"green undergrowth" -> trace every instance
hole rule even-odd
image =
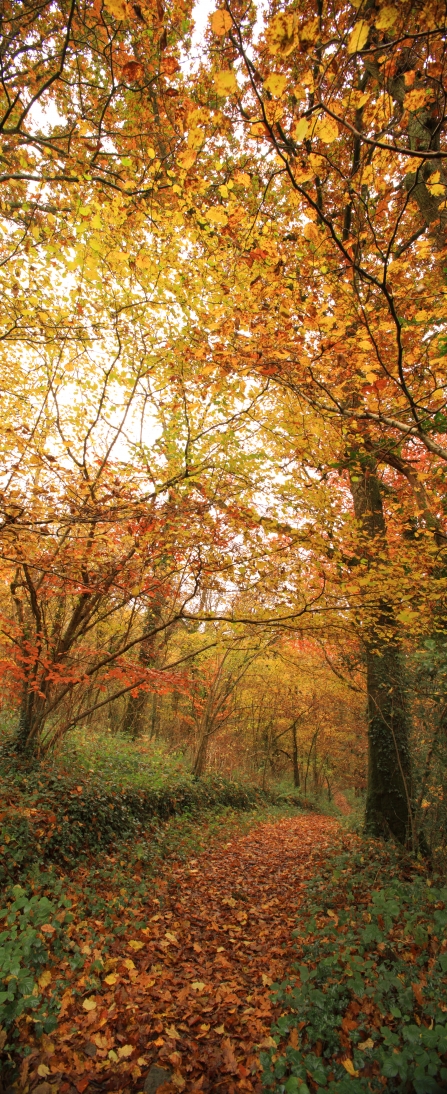
[[[141,769],[139,754],[127,755],[125,749],[118,752],[115,744],[115,759],[98,754],[96,766],[91,754],[83,755],[80,763],[73,753],[69,767],[64,756],[55,762],[31,765],[17,762],[15,756],[4,747],[0,761],[1,796],[4,804],[0,820],[0,885],[19,881],[34,863],[44,864],[57,863],[67,866],[112,847],[120,840],[140,842],[149,830],[152,844],[158,837],[159,825],[175,815],[197,818],[213,810],[230,809],[242,812],[275,803],[277,796],[244,783],[214,775],[196,779],[179,764],[162,764],[160,756],[156,755],[154,765],[143,759]]]
[[[440,1094],[447,1090],[447,886],[439,879],[429,877],[423,867],[378,843],[361,841],[352,836],[344,838],[345,848],[322,864],[306,889],[295,934],[297,958],[288,980],[273,986],[274,1000],[281,1013],[272,1030],[272,1048],[262,1056],[264,1089],[278,1094],[303,1094],[324,1089],[329,1094],[377,1094],[384,1090],[406,1094]]]

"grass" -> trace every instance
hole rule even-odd
[[[92,774],[105,786],[113,787],[117,785],[144,789],[161,787],[168,780],[178,777],[192,779],[181,752],[169,751],[162,745],[145,738],[135,741],[123,735],[104,732],[89,734],[84,730],[76,730],[65,742],[59,754],[60,761],[63,766],[72,765],[84,776]]]

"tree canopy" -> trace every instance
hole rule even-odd
[[[148,697],[166,696],[166,720],[181,709],[185,733],[195,739],[195,770],[202,773],[209,744],[238,720],[256,753],[256,690],[272,671],[279,691],[263,729],[264,755],[280,757],[284,729],[295,779],[300,777],[296,725],[309,707],[308,771],[319,718],[321,772],[329,782],[343,732],[351,741],[352,717],[339,719],[337,688],[357,717],[362,750],[368,725],[367,824],[370,832],[420,844],[427,786],[436,784],[445,759],[446,437],[446,9],[438,0],[227,3],[210,13],[204,40],[194,56],[191,44],[194,14],[186,2],[39,0],[25,5],[6,0],[1,11],[0,90],[3,145],[0,179],[2,254],[0,294],[1,453],[1,650],[6,706],[16,717],[18,748],[44,753],[74,726],[112,708],[131,733],[149,717]],[[322,698],[305,685],[310,657],[324,677],[337,742],[330,743],[330,720],[316,715]],[[422,718],[431,726],[422,746],[417,734]],[[295,684],[283,671],[287,658],[295,667]]]

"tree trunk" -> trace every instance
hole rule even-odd
[[[409,719],[405,699],[404,674],[392,607],[384,601],[375,622],[370,624],[364,640],[366,658],[368,710],[368,770],[365,830],[367,834],[379,838],[388,837],[391,833],[402,845],[408,841],[412,833],[411,797],[412,791],[411,764],[409,745]],[[361,465],[351,477],[351,487],[355,516],[365,539],[363,555],[372,559],[381,545],[386,546],[386,527],[375,461],[370,456],[362,456]]]
[[[199,744],[193,766],[193,773],[198,779],[204,775],[206,768],[209,739],[210,734],[205,728],[200,737]]]
[[[130,694],[127,704],[122,726],[122,731],[135,739],[143,734],[146,727],[147,693],[140,690],[134,695]]]
[[[147,692],[140,690],[134,696],[130,693],[122,725],[122,731],[135,739],[143,734],[147,726],[147,703],[148,697]],[[155,663],[156,655],[154,637],[143,638],[140,644],[138,656],[139,665],[145,669]],[[147,610],[144,621],[144,632],[150,635],[154,627],[161,617],[162,601],[157,597]]]
[[[295,721],[291,726],[292,738],[292,756],[293,776],[294,788],[300,788],[300,780],[298,758],[297,726]]]
[[[152,699],[151,726],[151,739],[157,739],[159,730],[160,715],[159,708],[159,697],[157,693],[154,693]]]

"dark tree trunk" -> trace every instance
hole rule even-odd
[[[148,695],[146,691],[140,690],[134,696],[130,693],[122,725],[123,732],[130,735],[134,739],[142,735],[147,727],[147,717]],[[143,639],[140,644],[138,656],[138,661],[142,668],[147,669],[156,662],[156,649],[155,640],[151,633],[154,627],[161,618],[162,602],[160,598],[156,598],[154,602],[147,610],[144,622],[144,632],[151,636]]]
[[[384,601],[376,618],[369,626],[364,642],[366,655],[368,712],[368,771],[365,831],[374,837],[385,838],[392,834],[401,844],[405,844],[412,834],[411,796],[412,792],[411,761],[409,745],[409,718],[405,700],[404,673],[392,608]],[[350,477],[355,516],[364,537],[363,556],[372,559],[379,549],[386,547],[386,527],[375,461],[370,456],[364,456],[355,474]]]
[[[365,832],[376,837],[386,837],[391,832],[400,843],[405,844],[411,834],[411,765],[408,739],[409,729],[403,684],[400,652],[396,644],[389,643],[382,651],[366,647],[369,734],[367,794],[365,820]]]
[[[208,753],[209,733],[205,731],[202,733],[193,766],[193,774],[199,778],[204,775],[206,768]]]
[[[141,736],[145,731],[147,720],[146,714],[147,706],[147,693],[140,690],[136,695],[130,695],[128,700],[122,727],[124,733],[128,734],[134,739]]]
[[[292,756],[293,774],[294,788],[300,788],[300,781],[298,757],[297,725],[295,721],[291,726],[292,738]]]

